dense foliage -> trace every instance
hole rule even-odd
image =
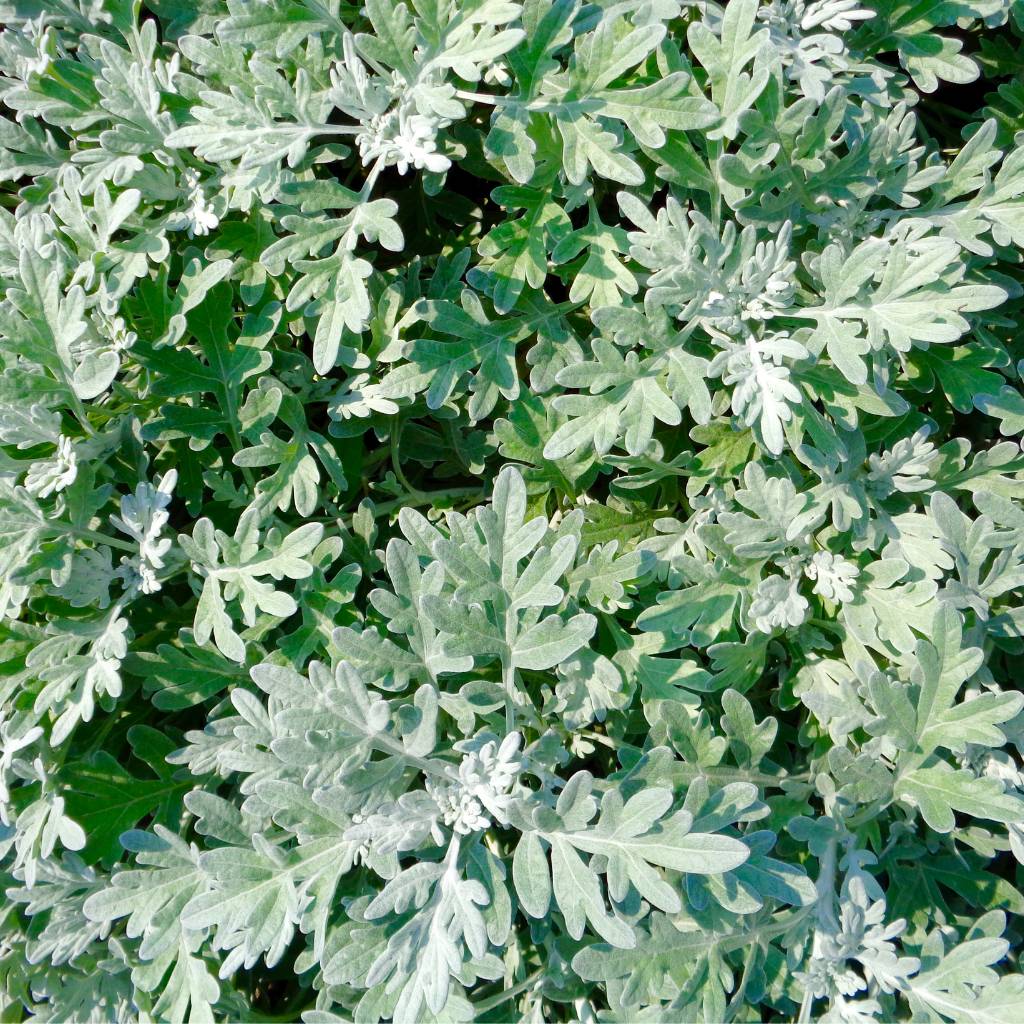
[[[12,1021],[779,1021],[1020,1022],[1024,1015],[1020,950],[1024,848],[1024,454],[1024,4],[986,0],[361,0],[0,0],[0,871],[6,896],[0,934],[0,1017]]]

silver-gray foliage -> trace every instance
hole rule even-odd
[[[1024,747],[1024,388],[1024,4],[1004,0],[0,0],[0,866],[6,898],[0,942],[0,1018],[13,1021],[602,1022],[896,1021],[1003,1024],[1023,1021]]]

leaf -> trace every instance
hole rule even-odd
[[[991,967],[1006,956],[1008,945],[1004,939],[989,937],[972,939],[958,944],[929,969],[921,972],[913,981],[909,994],[911,1005],[925,1013],[926,1009],[949,1019],[975,1022],[1011,1020],[1022,1004],[1023,994],[1019,976],[999,977]]]
[[[1004,793],[1002,785],[996,779],[978,778],[968,769],[955,770],[944,763],[932,767],[915,769],[897,780],[893,795],[917,807],[928,826],[938,832],[947,833],[953,830],[955,823],[954,811],[973,816],[1008,823],[1018,823],[1024,820],[1024,801],[1017,795]]]
[[[918,642],[915,653],[917,661],[913,678],[920,688],[917,704],[916,746],[922,754],[930,754],[938,745],[960,751],[968,741],[995,746],[1004,742],[1004,735],[992,726],[1015,716],[1024,706],[1024,698],[1016,694],[986,694],[956,707],[955,700],[962,684],[972,676],[982,664],[983,652],[978,648],[962,648],[960,615],[948,605],[940,605],[931,629],[935,645],[923,640]]]
[[[268,531],[261,546],[257,510],[249,510],[240,517],[233,538],[215,529],[209,519],[198,520],[191,537],[179,536],[179,542],[204,581],[196,613],[193,631],[197,644],[206,644],[212,636],[219,651],[233,661],[242,662],[245,657],[245,644],[234,628],[232,617],[227,610],[227,601],[238,600],[243,620],[248,627],[256,624],[256,611],[286,619],[295,612],[297,606],[292,598],[260,578],[268,575],[275,579],[304,579],[312,573],[313,565],[305,558],[318,543],[323,533],[322,524],[309,523],[285,536],[275,527]]]
[[[720,39],[702,22],[694,22],[688,27],[687,38],[692,51],[709,74],[712,98],[721,115],[722,123],[709,133],[709,137],[736,138],[739,115],[755,101],[767,84],[769,72],[760,56],[768,34],[762,30],[752,32],[757,6],[756,0],[740,0],[729,5],[721,22]],[[749,71],[744,69],[752,60],[753,64]]]
[[[656,605],[650,606],[642,612],[637,621],[638,628],[647,632],[663,632],[681,642],[703,647],[721,638],[721,634],[731,627],[741,590],[746,583],[744,577],[720,565],[709,572],[707,578],[680,590],[663,592],[658,598]]]
[[[634,274],[618,258],[629,250],[624,231],[603,224],[595,208],[591,207],[590,218],[586,226],[559,240],[553,249],[551,256],[553,261],[560,264],[575,258],[586,248],[588,256],[574,274],[569,294],[570,302],[588,301],[595,307],[617,304],[621,295],[634,295],[638,287]]]
[[[285,728],[293,728],[303,735],[319,722],[323,726],[337,731],[348,739],[364,742],[384,733],[390,718],[388,705],[376,693],[368,690],[360,675],[347,662],[339,662],[333,672],[321,663],[315,661],[310,664],[308,679],[291,669],[269,663],[254,666],[251,671],[252,678],[262,690],[273,696],[280,706],[276,717]],[[347,753],[355,754],[357,747]]]
[[[511,649],[512,664],[517,667],[541,671],[550,668],[565,660],[588,641],[596,628],[596,618],[584,612],[564,621],[556,615],[548,616],[518,635]]]
[[[129,830],[121,837],[125,848],[135,854],[137,863],[145,866],[116,872],[108,887],[90,896],[85,905],[85,913],[91,921],[109,921],[127,917],[126,932],[130,938],[142,938],[140,953],[146,960],[161,956],[178,943],[181,932],[180,912],[193,897],[206,890],[206,878],[200,869],[198,850],[161,825],[155,825],[153,832]]]
[[[565,618],[555,613],[542,618],[540,609],[561,605],[565,590],[556,584],[574,557],[578,541],[570,536],[542,541],[549,530],[543,517],[526,520],[527,495],[523,478],[516,468],[507,467],[498,475],[490,507],[479,508],[472,520],[452,520],[452,538],[440,538],[432,543],[433,553],[455,585],[453,600],[436,595],[425,595],[423,606],[432,623],[442,632],[445,655],[460,659],[474,654],[500,658],[507,669],[522,668],[541,670],[555,666],[584,645],[595,630],[596,618],[584,612]],[[526,558],[531,559],[525,569],[519,564]]]
[[[490,414],[500,396],[511,399],[519,395],[519,381],[515,371],[515,347],[521,335],[520,326],[516,321],[489,321],[475,295],[467,290],[462,293],[462,307],[447,301],[425,300],[416,306],[417,316],[429,324],[432,331],[461,339],[446,342],[429,338],[418,338],[410,342],[406,354],[408,362],[387,374],[382,381],[381,394],[386,397],[400,398],[425,391],[428,408],[438,409],[448,401],[464,373],[470,372],[470,415],[475,421]]]
[[[551,882],[546,855],[538,833],[528,830],[522,836],[516,847],[513,859],[513,879],[517,895],[523,908],[532,918],[543,918],[547,914],[552,894]]]
[[[78,763],[66,776],[66,800],[70,814],[87,830],[86,855],[112,861],[119,855],[118,841],[121,835],[137,826],[145,818],[169,825],[174,822],[177,803],[191,785],[187,779],[176,779],[162,761],[173,745],[149,727],[135,727],[135,753],[147,761],[158,777],[140,778],[124,769],[107,753],[100,751],[88,761]]]
[[[589,795],[592,779],[582,772],[569,781],[557,805],[564,827],[538,827],[537,834],[551,849],[551,885],[541,878],[542,862],[535,840],[517,859],[522,861],[514,879],[527,910],[541,910],[549,890],[564,916],[570,935],[579,940],[587,921],[606,941],[619,948],[631,948],[636,941],[633,930],[617,916],[607,914],[596,872],[605,874],[609,898],[621,904],[632,887],[651,903],[672,913],[681,907],[678,896],[657,871],[658,867],[686,873],[710,874],[727,871],[745,862],[750,851],[739,841],[726,836],[691,832],[692,816],[684,810],[665,816],[672,803],[671,793],[661,789],[645,789],[625,802],[615,790],[607,792],[601,802],[600,818],[595,826],[585,827],[597,808]],[[582,859],[581,852],[596,858],[589,863]]]
[[[837,365],[852,383],[862,383],[861,356],[867,351],[864,342],[874,351],[887,344],[900,352],[908,352],[915,345],[955,342],[971,326],[963,313],[998,306],[1006,294],[996,285],[966,283],[950,286],[942,279],[956,263],[959,250],[953,241],[939,238],[913,243],[898,239],[891,248],[872,239],[861,244],[843,263],[838,248],[826,250],[826,293],[829,297],[824,306],[802,310],[800,315],[831,325],[817,343],[840,355]],[[876,288],[868,292],[861,287],[878,268],[884,267]],[[862,342],[860,332],[852,336],[849,327],[850,321],[863,323],[866,333]]]
[[[545,441],[564,419],[557,414],[536,395],[521,394],[508,411],[506,417],[495,422],[495,435],[500,440],[499,452],[504,458],[523,464],[521,471],[531,494],[539,488],[547,489],[556,488],[572,496],[578,481],[586,475],[593,460],[589,458],[549,460],[543,455]]]
[[[492,193],[492,198],[507,210],[523,210],[525,214],[514,220],[506,219],[480,240],[479,251],[481,255],[494,258],[490,268],[497,280],[494,296],[495,309],[499,313],[506,313],[514,307],[524,287],[541,288],[548,274],[548,255],[569,236],[571,225],[568,217],[549,191],[517,186],[503,186]]]
[[[972,857],[965,858],[949,856],[902,862],[898,865],[897,876],[900,886],[900,898],[894,901],[894,911],[898,913],[906,901],[901,893],[927,890],[933,906],[942,906],[946,891],[953,896],[962,896],[972,907],[982,910],[1005,909],[1015,913],[1021,912],[1018,908],[1024,909],[1024,897],[1012,884],[985,871],[983,862]]]
[[[219,976],[227,979],[239,966],[251,967],[262,957],[271,968],[283,956],[298,921],[301,905],[287,857],[256,835],[253,850],[225,847],[200,854],[200,868],[209,881],[210,890],[194,895],[182,911],[181,922],[188,929],[212,928],[214,949],[230,950],[222,963]]]
[[[573,968],[583,979],[608,982],[621,978],[626,979],[623,994],[624,1004],[632,1006],[646,1002],[654,996],[666,978],[692,975],[695,962],[705,955],[709,948],[742,949],[758,940],[760,929],[728,931],[710,938],[707,932],[694,928],[687,930],[677,928],[665,914],[652,914],[649,934],[644,934],[634,949],[620,950],[601,942],[584,947],[573,957]]]
[[[728,689],[722,693],[722,705],[726,713],[723,717],[722,724],[729,738],[733,755],[739,765],[757,769],[775,741],[778,725],[775,719],[769,718],[757,723],[749,702],[739,693],[734,690]]]
[[[154,393],[165,399],[205,393],[213,394],[218,412],[209,411],[208,421],[195,435],[198,441],[208,442],[221,433],[233,436],[243,382],[269,368],[270,355],[253,346],[239,342],[232,343],[229,336],[232,319],[229,301],[230,288],[217,286],[191,310],[188,325],[196,340],[204,359],[183,348],[139,346],[134,354],[142,364],[160,376]],[[146,426],[150,437],[187,436],[192,432],[177,427],[175,417],[181,407],[169,403],[160,410],[162,415]]]
[[[579,564],[568,575],[570,594],[592,607],[605,611],[610,611],[629,606],[630,602],[625,599],[626,585],[640,579],[653,565],[654,559],[650,552],[638,550],[618,554],[619,541],[612,541],[605,545],[595,544],[590,550],[586,561]]]
[[[415,36],[415,30],[411,23],[406,5],[402,3],[393,4],[387,0],[367,0],[366,13],[374,27],[374,35],[361,35],[356,38],[363,53],[398,71],[409,81],[414,75],[413,47]]]
[[[919,88],[926,93],[934,92],[938,87],[939,80],[962,84],[974,81],[978,76],[978,68],[973,60],[960,53],[963,44],[960,40],[947,38],[933,33],[901,34],[898,38],[897,47],[901,63],[910,72]]]
[[[92,0],[88,3],[0,3],[0,865],[7,897],[0,953],[5,1021],[284,1019],[444,1024],[475,1020],[1016,1022],[1024,1018],[1014,860],[1024,865],[1024,697],[1018,676],[1024,635],[1024,361],[1020,360],[1024,223],[1024,6],[1009,0],[599,0]]]
[[[619,441],[630,455],[642,455],[650,446],[656,420],[669,425],[681,423],[680,410],[666,393],[661,382],[660,365],[654,360],[639,362],[632,352],[623,359],[609,342],[597,338],[592,344],[596,362],[579,363],[559,371],[556,378],[560,384],[580,389],[587,388],[591,394],[563,395],[554,400],[555,409],[568,417],[568,421],[557,429],[545,445],[544,457],[552,460],[578,455],[591,449],[599,456],[604,455]]]
[[[125,671],[145,680],[145,684],[153,693],[153,704],[161,710],[177,710],[196,705],[221,692],[233,683],[246,678],[246,672],[213,651],[195,646],[184,638],[182,647],[165,644],[159,645],[155,652],[131,652],[125,662]]]
[[[206,90],[190,111],[193,121],[169,132],[162,141],[170,149],[191,149],[199,159],[215,162],[238,160],[242,169],[277,166],[283,158],[293,168],[304,156],[311,140],[318,133],[318,125],[310,120],[298,93],[302,87],[300,78],[295,91],[281,79],[275,83],[279,100],[284,100],[281,120],[277,118],[267,104],[259,104],[255,97],[237,89],[228,93]]]

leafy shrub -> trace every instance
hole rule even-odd
[[[1024,422],[1021,247],[1024,241],[1024,8],[1007,0],[597,0],[1,0],[0,5],[0,442],[0,847],[7,898],[0,949],[4,1020],[59,1021],[842,1021],[1022,1021],[1020,863],[1023,859]]]

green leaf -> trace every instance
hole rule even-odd
[[[173,749],[173,744],[147,726],[135,727],[132,746],[136,755],[147,762],[158,778],[139,777],[128,771],[106,752],[100,751],[87,761],[77,762],[67,774],[65,798],[69,812],[86,830],[88,838],[85,855],[111,862],[120,854],[119,837],[147,818],[169,825],[174,824],[181,796],[191,788],[190,780],[175,778],[162,759]]]
[[[551,191],[519,186],[501,186],[492,193],[492,199],[507,210],[524,210],[523,216],[513,219],[505,219],[479,242],[479,254],[493,258],[489,268],[497,280],[493,299],[497,313],[506,313],[514,307],[525,286],[541,289],[548,274],[548,255],[557,250],[570,233],[572,224],[563,209],[555,200]]]

